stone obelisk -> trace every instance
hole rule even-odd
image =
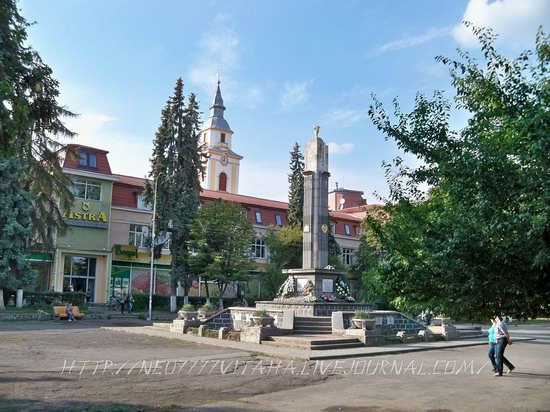
[[[319,126],[315,126],[313,139],[307,145],[305,158],[304,181],[303,234],[303,258],[302,269],[324,269],[328,264],[328,231],[329,227],[328,200],[328,179],[330,175],[328,171],[328,147],[319,136]]]
[[[335,293],[334,284],[337,277],[343,276],[343,272],[337,271],[329,266],[328,239],[330,229],[328,205],[328,179],[330,175],[328,171],[328,147],[319,136],[319,126],[314,126],[314,136],[306,146],[304,176],[303,240],[303,257],[302,268],[283,270],[289,277],[283,288],[290,283],[293,294],[290,298],[296,298],[303,301],[303,296],[311,293],[318,298],[326,293],[331,294]],[[281,295],[282,299],[287,298]]]

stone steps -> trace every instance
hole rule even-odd
[[[108,314],[111,319],[139,319],[139,315],[135,314],[127,314],[115,313],[109,312]]]
[[[153,325],[149,326],[147,326],[147,328],[152,329],[167,331],[171,331],[170,330],[171,323],[162,323],[154,322]]]
[[[322,334],[332,334],[332,321],[330,317],[294,317],[294,334],[307,334],[311,335]]]
[[[457,327],[457,331],[459,332],[459,338],[462,339],[467,339],[483,337],[484,335],[481,329],[481,327],[468,327],[460,326],[462,327]]]
[[[294,335],[290,336],[274,336],[270,337],[270,340],[263,341],[262,344],[287,347],[310,350],[320,350],[343,349],[363,347],[363,344],[356,338],[348,337],[331,337],[315,335]]]

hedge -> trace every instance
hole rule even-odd
[[[76,306],[84,306],[85,304],[86,294],[83,292],[42,292],[31,291],[27,292],[24,292],[23,296],[29,305],[48,305],[59,304],[59,305],[71,303]]]
[[[144,293],[133,293],[134,302],[132,310],[137,312],[148,311],[149,295]],[[169,311],[170,307],[170,297],[163,295],[153,295],[152,309],[156,311]],[[206,297],[189,297],[189,303],[197,307],[202,306],[206,301]],[[232,306],[236,299],[234,298],[224,298],[224,307]],[[180,308],[184,305],[184,296],[177,296],[177,307]],[[211,298],[211,302],[214,304],[218,303],[218,298]]]

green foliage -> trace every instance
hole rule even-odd
[[[261,284],[262,294],[261,298],[264,300],[271,300],[277,296],[277,293],[280,287],[284,282],[287,278],[287,275],[283,274],[280,266],[278,266],[270,262],[270,263],[265,266],[265,271],[260,274],[260,278]]]
[[[270,254],[270,263],[276,267],[286,269],[302,267],[302,250],[303,234],[300,226],[286,226],[281,228],[270,226],[264,239]]]
[[[290,166],[290,174],[288,175],[289,189],[288,220],[290,226],[297,226],[301,228],[303,224],[304,186],[304,158],[302,153],[301,153],[299,144],[296,142],[291,153]]]
[[[155,219],[156,232],[160,239],[170,240],[170,247],[172,258],[171,283],[173,292],[178,279],[184,287],[186,295],[188,293],[192,279],[187,262],[189,233],[188,226],[195,216],[200,205],[200,175],[205,172],[205,159],[200,142],[200,114],[195,95],[191,93],[185,107],[182,80],[178,78],[173,94],[162,111],[160,125],[155,135],[154,146],[149,176],[157,185],[157,197]],[[154,183],[146,185],[145,198],[147,203],[154,205]],[[155,242],[156,251],[163,247]]]
[[[15,289],[24,287],[31,283],[35,273],[31,268],[25,252],[28,238],[32,236],[32,225],[29,211],[33,208],[31,195],[20,187],[20,178],[23,173],[23,168],[16,159],[6,159],[0,158],[0,226],[1,230],[0,237],[0,288],[6,287]]]
[[[368,312],[364,311],[357,311],[353,314],[352,318],[355,319],[371,319],[371,315]]]
[[[504,313],[520,318],[550,313],[550,155],[550,84],[548,76],[550,57],[550,39],[540,31],[537,37],[535,52],[525,52],[516,59],[509,60],[498,54],[493,46],[495,35],[488,29],[472,28],[480,42],[485,61],[484,67],[466,53],[460,53],[460,62],[440,57],[436,59],[448,66],[456,93],[456,107],[468,111],[471,116],[466,127],[458,132],[450,129],[451,104],[437,91],[432,99],[418,94],[413,112],[403,114],[396,101],[394,107],[395,121],[389,117],[379,101],[370,108],[370,115],[376,127],[388,137],[394,139],[400,148],[417,156],[424,163],[416,169],[406,168],[400,158],[385,166],[390,188],[390,203],[386,211],[392,217],[385,223],[368,217],[360,257],[366,280],[391,298],[395,307],[414,311],[428,307],[456,318]],[[426,197],[420,189],[427,183],[431,188]]]
[[[145,293],[131,293],[134,299],[133,310],[135,312],[144,312],[148,311],[149,294]],[[170,307],[170,297],[163,295],[153,295],[153,310],[158,311],[168,311]],[[198,307],[204,304],[206,298],[200,298],[196,296],[189,296],[188,300],[194,307]],[[177,307],[181,308],[184,304],[184,296],[177,296]],[[224,305],[231,306],[235,299],[231,298],[226,298],[224,301]]]
[[[245,212],[240,205],[219,199],[204,205],[198,212],[196,217],[189,226],[190,235],[189,248],[193,251],[189,255],[189,263],[194,274],[204,278],[216,281],[222,298],[228,284],[234,282],[248,279],[249,273],[255,266],[250,256],[250,248],[255,235],[252,225]]]
[[[18,12],[15,0],[5,0],[0,3],[0,103],[0,158],[16,160],[25,170],[19,177],[19,187],[30,195],[34,207],[25,212],[31,219],[35,236],[28,236],[27,245],[36,248],[35,242],[42,243],[41,247],[52,248],[55,234],[64,232],[66,226],[59,210],[59,205],[68,208],[74,198],[69,190],[70,180],[64,175],[58,152],[64,146],[53,138],[59,136],[71,137],[75,135],[65,127],[60,118],[76,116],[58,104],[59,85],[52,75],[52,70],[43,62],[38,53],[27,44],[27,22]]]
[[[30,292],[24,291],[24,299],[31,305],[64,305],[71,303],[75,306],[77,306],[82,309],[85,304],[86,294],[82,292]]]
[[[268,317],[270,316],[266,309],[259,309],[254,312],[254,316],[259,317]]]
[[[206,303],[204,304],[198,308],[201,311],[206,311],[206,312],[215,310],[216,309],[215,306],[209,303]]]
[[[196,310],[195,306],[191,304],[186,304],[181,307],[182,312],[183,311],[185,311],[192,312]]]

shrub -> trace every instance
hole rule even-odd
[[[353,316],[353,319],[371,319],[371,317],[369,313],[365,311],[356,311]]]
[[[24,298],[30,306],[59,305],[63,305],[68,303],[72,303],[75,306],[81,307],[85,305],[86,298],[86,294],[82,292],[24,292]]]
[[[187,305],[183,305],[181,309],[182,311],[186,311],[190,312],[195,311],[195,306],[191,304],[185,304]]]
[[[254,316],[261,317],[268,317],[270,316],[266,310],[264,309],[259,309],[254,312]]]
[[[198,310],[207,312],[215,310],[215,306],[209,303],[206,303],[204,304],[198,308]]]

